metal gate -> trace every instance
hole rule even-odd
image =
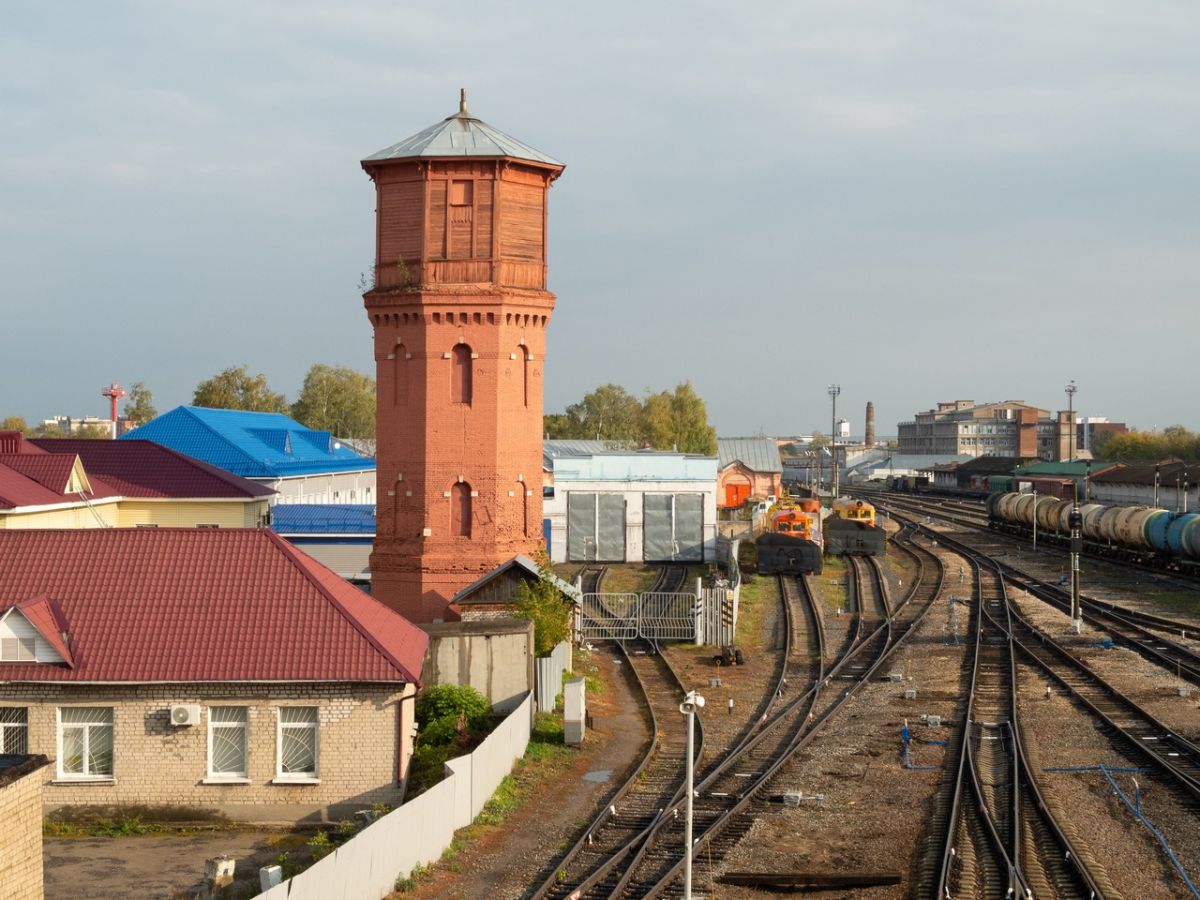
[[[695,641],[697,636],[697,617],[700,606],[694,593],[647,593],[640,594],[588,593],[582,595],[579,619],[579,637],[583,640],[630,640],[639,638],[658,641]]]
[[[615,494],[568,492],[568,507],[567,560],[577,562],[623,562],[625,558],[625,503],[623,495]]]
[[[585,593],[581,597],[579,615],[579,635],[582,640],[631,640],[639,637],[638,618],[638,594],[596,593]]]
[[[703,495],[698,493],[678,494],[665,494],[645,493],[643,497],[643,521],[644,539],[643,558],[647,562],[703,561]]]

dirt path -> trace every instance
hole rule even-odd
[[[499,828],[473,842],[461,852],[439,863],[409,891],[391,895],[398,898],[461,900],[484,897],[494,900],[522,897],[548,868],[551,861],[575,841],[581,828],[592,819],[601,802],[619,785],[644,754],[649,732],[631,676],[611,653],[599,648],[594,654],[605,689],[601,695],[589,697],[588,702],[595,726],[578,755],[560,775],[541,782],[521,809]]]

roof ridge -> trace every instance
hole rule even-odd
[[[254,465],[260,465],[261,461],[252,456],[245,450],[233,442],[222,432],[214,428],[200,416],[195,414],[194,409],[211,409],[206,407],[198,407],[182,405],[178,409],[184,410],[189,416],[216,437]]]
[[[338,611],[393,667],[398,672],[409,681],[415,683],[419,681],[420,672],[412,673],[379,640],[340,599],[315,577],[309,568],[300,557],[300,551],[292,544],[268,528],[266,533],[303,575]],[[383,605],[380,601],[364,593],[364,599]],[[408,621],[388,607],[383,607],[410,625]],[[347,582],[347,586],[352,590],[358,591]]]

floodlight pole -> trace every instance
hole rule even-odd
[[[839,384],[831,384],[827,389],[832,401],[831,430],[831,482],[832,500],[837,500],[839,485],[837,462],[837,437],[836,402],[841,390]]]
[[[694,725],[696,710],[704,705],[704,698],[693,691],[689,691],[679,709],[687,719],[686,777],[684,895],[685,900],[692,900],[693,839],[694,764],[693,758],[694,740]]]
[[[1073,414],[1073,397],[1078,389],[1076,383],[1072,379],[1066,387],[1065,391],[1068,397],[1068,423],[1070,428],[1069,447],[1069,462],[1073,462],[1075,458],[1076,432]]]

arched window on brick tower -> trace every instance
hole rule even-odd
[[[472,352],[470,346],[464,343],[456,344],[452,351],[451,402],[470,404],[472,400]]]
[[[522,379],[522,393],[524,406],[528,407],[530,403],[530,360],[527,346],[521,345],[517,347],[520,366],[519,372]]]
[[[470,484],[463,482],[458,482],[452,486],[450,493],[450,536],[455,537],[470,537],[472,520],[472,501]]]
[[[519,519],[522,527],[522,534],[526,537],[530,537],[530,525],[529,510],[531,498],[526,495],[526,485],[519,481],[516,485],[515,495],[520,508],[520,515]]]
[[[393,367],[393,406],[406,406],[408,402],[408,370],[407,359],[408,355],[404,344],[400,343],[395,346],[392,363]]]

